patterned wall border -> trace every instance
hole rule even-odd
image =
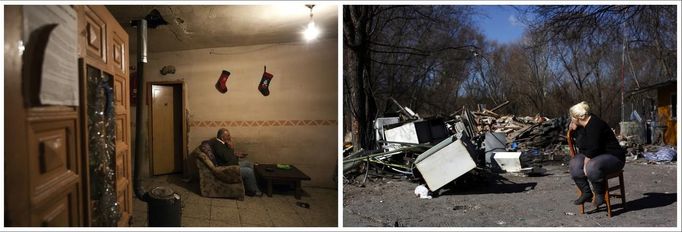
[[[260,127],[283,126],[333,126],[337,124],[337,120],[237,120],[235,121],[190,121],[189,126],[192,127]]]

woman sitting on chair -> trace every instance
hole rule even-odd
[[[574,131],[577,146],[579,151],[571,160],[569,165],[571,176],[582,193],[573,203],[577,205],[592,201],[595,208],[597,208],[604,203],[604,194],[606,190],[603,182],[606,175],[623,169],[625,162],[625,156],[626,152],[619,144],[613,132],[606,122],[589,112],[589,106],[586,102],[582,102],[575,105],[570,108],[571,123],[568,130]],[[592,200],[593,194],[588,181],[592,183],[595,196],[594,202]]]

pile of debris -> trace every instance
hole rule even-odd
[[[565,142],[564,134],[569,121],[568,117],[562,117],[551,119],[537,115],[533,117],[528,116],[524,117],[518,117],[511,115],[500,116],[492,111],[499,109],[509,103],[508,101],[496,107],[491,110],[481,109],[475,112],[470,112],[463,108],[452,115],[453,119],[446,121],[455,126],[456,129],[463,127],[469,127],[466,131],[468,136],[473,137],[479,136],[486,133],[504,133],[512,150],[519,149],[544,148],[554,144]]]
[[[621,146],[627,150],[627,161],[633,161],[643,157],[647,162],[656,163],[663,163],[675,161],[677,154],[675,147],[666,145],[664,141],[664,127],[658,125],[659,123],[654,119],[643,120],[636,111],[632,111],[629,121],[620,122],[620,133],[617,138]]]
[[[369,175],[401,175],[411,178],[423,179],[431,190],[435,190],[473,170],[477,173],[496,172],[534,172],[540,170],[541,163],[548,160],[568,160],[568,149],[565,143],[565,132],[569,121],[566,117],[551,119],[537,115],[533,117],[517,117],[509,115],[501,116],[494,112],[510,102],[506,102],[489,110],[483,108],[473,111],[463,108],[446,118],[423,118],[393,100],[400,113],[398,117],[377,118],[374,122],[375,135],[379,149],[374,151],[362,151],[344,156],[344,177],[347,181],[364,173],[362,184]]]

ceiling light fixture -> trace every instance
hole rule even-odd
[[[306,5],[310,10],[310,20],[307,26],[307,27],[303,33],[306,40],[306,41],[310,41],[314,40],[319,36],[320,32],[318,28],[315,25],[313,18],[313,10],[314,4],[310,4]]]

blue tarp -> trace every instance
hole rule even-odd
[[[671,161],[675,160],[677,154],[675,150],[669,147],[661,147],[658,151],[654,152],[647,152],[643,153],[644,158],[649,161]]]

